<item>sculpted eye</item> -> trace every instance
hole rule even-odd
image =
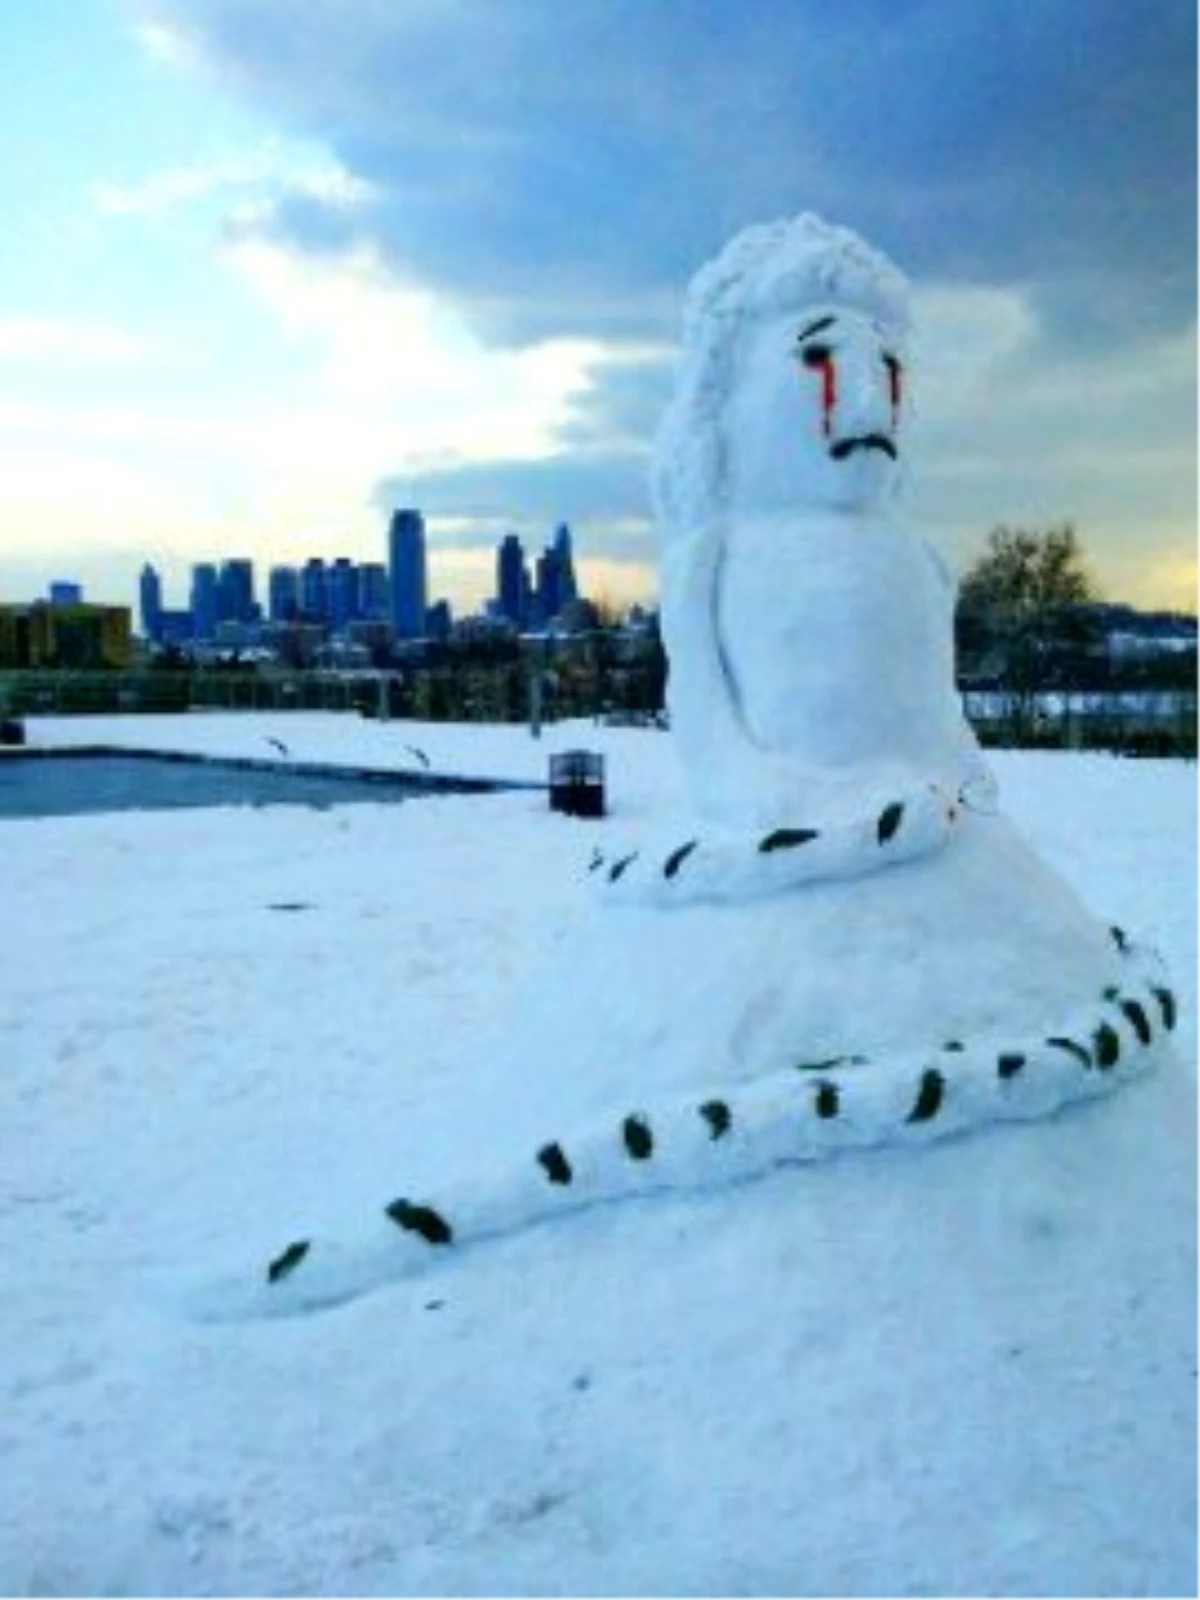
[[[819,368],[828,364],[832,356],[831,348],[827,345],[818,343],[805,346],[801,349],[800,354],[801,359],[805,365],[811,368]]]

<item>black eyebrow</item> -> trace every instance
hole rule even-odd
[[[797,337],[797,343],[803,342],[807,338],[833,325],[836,320],[836,316],[828,315],[818,320],[801,331]]]

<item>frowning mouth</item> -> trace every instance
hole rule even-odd
[[[893,460],[897,459],[897,448],[887,436],[877,433],[848,437],[839,440],[830,447],[830,454],[834,460],[843,460],[856,451],[876,449],[881,450]]]

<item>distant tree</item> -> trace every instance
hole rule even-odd
[[[999,526],[990,533],[986,548],[965,574],[959,590],[957,629],[960,665],[976,675],[992,678],[1006,695],[1014,735],[1027,740],[1035,729],[1037,696],[1058,681],[1063,663],[1089,645],[1097,630],[1094,612],[1088,608],[1098,596],[1073,524],[1066,522],[1040,531]]]

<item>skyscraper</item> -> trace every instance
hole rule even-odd
[[[579,598],[573,562],[572,542],[569,526],[564,523],[556,528],[551,548],[555,554],[558,570],[559,610]]]
[[[346,557],[337,557],[328,573],[328,609],[331,622],[335,630],[344,630],[349,622],[358,618],[359,583],[358,568]]]
[[[193,565],[192,572],[190,598],[194,636],[200,640],[210,640],[215,637],[219,618],[218,601],[218,577],[215,565],[208,563]]]
[[[424,520],[419,511],[412,509],[399,509],[392,515],[389,533],[389,562],[391,586],[391,621],[397,639],[421,638],[425,635],[427,599],[426,548]]]
[[[292,566],[275,566],[270,569],[268,584],[269,615],[272,622],[291,622],[297,617],[300,607],[299,573]]]
[[[362,563],[358,568],[359,589],[358,606],[360,616],[369,621],[386,621],[389,614],[390,593],[386,566],[382,563]]]
[[[140,609],[142,630],[147,640],[156,641],[160,638],[162,629],[162,586],[159,572],[148,562],[141,571],[139,583]]]
[[[560,524],[537,561],[536,601],[535,610],[539,623],[549,623],[578,598],[570,530],[566,524]]]
[[[445,599],[437,599],[428,609],[426,615],[426,633],[428,638],[443,642],[449,639],[452,631],[453,621],[452,611],[449,602]]]
[[[255,601],[253,561],[246,558],[231,558],[222,563],[218,579],[218,620],[245,624],[258,620],[258,609]]]
[[[496,564],[497,580],[497,602],[500,613],[519,628],[527,621],[529,593],[529,581],[522,543],[516,534],[507,534],[497,548]]]
[[[320,622],[327,620],[328,604],[326,566],[322,558],[312,557],[306,561],[301,573],[301,606],[306,622]]]

